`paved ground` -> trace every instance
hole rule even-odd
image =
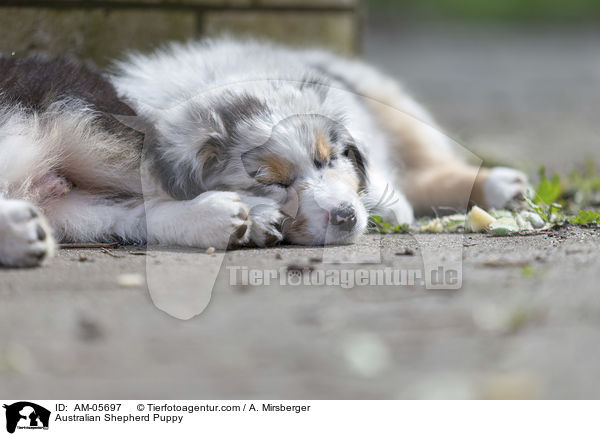
[[[571,230],[558,234],[513,238],[426,236],[417,241],[410,236],[366,236],[359,245],[328,250],[295,248],[238,251],[226,254],[211,303],[202,315],[186,322],[175,319],[153,306],[148,288],[121,274],[148,275],[155,297],[165,296],[156,280],[179,281],[182,273],[190,279],[206,280],[217,257],[201,253],[173,251],[139,253],[139,248],[64,250],[44,268],[28,271],[0,270],[0,391],[3,397],[36,398],[468,398],[494,397],[597,398],[600,392],[597,370],[600,364],[600,299],[597,292],[599,231]],[[399,30],[377,24],[367,29],[366,57],[403,76],[409,87],[433,109],[450,134],[484,155],[501,149],[500,156],[563,168],[581,160],[585,153],[598,153],[596,119],[600,73],[597,49],[600,33],[583,29],[553,32],[549,29],[448,29],[399,26]],[[291,270],[308,265],[315,271],[347,269],[356,253],[382,253],[382,264],[366,264],[355,268],[423,269],[422,251],[428,253],[427,264],[451,262],[456,255],[463,258],[463,289],[452,291],[426,290],[421,286],[365,286],[348,289],[330,286],[229,286],[230,266]],[[323,254],[338,263],[323,263]]]
[[[351,268],[343,263],[351,250],[341,247],[325,254],[339,260],[336,264],[322,263],[323,249],[278,248],[258,251],[250,250],[227,253],[211,303],[202,315],[188,321],[179,321],[153,307],[146,286],[120,287],[118,274],[143,273],[166,266],[201,280],[211,255],[191,252],[151,251],[142,256],[130,247],[112,250],[64,250],[48,267],[33,271],[2,271],[0,326],[2,332],[0,380],[4,397],[169,398],[303,398],[520,397],[581,398],[598,397],[600,385],[596,376],[600,358],[596,345],[600,335],[600,299],[597,292],[597,271],[600,267],[598,231],[569,231],[559,234],[514,238],[494,238],[482,235],[460,238],[444,235],[425,236],[419,245],[410,235],[368,236],[352,250],[367,252],[381,247],[382,265],[366,264],[359,268],[423,269],[422,251],[433,250],[430,260],[439,260],[459,250],[464,258],[464,287],[459,291],[426,290],[419,286],[365,286],[346,289],[323,286],[229,286],[231,266],[247,266],[251,269],[293,269],[308,265],[315,271]]]

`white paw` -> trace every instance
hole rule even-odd
[[[242,199],[250,208],[250,219],[251,223],[250,238],[251,242],[259,247],[272,246],[282,241],[283,237],[281,230],[281,224],[284,216],[280,211],[280,207],[278,203],[271,199],[259,197],[253,197],[243,196]]]
[[[16,267],[32,267],[40,265],[46,259],[53,255],[55,248],[55,243],[49,226],[39,211],[31,203],[21,200],[0,200],[0,265]]]
[[[490,209],[495,209],[512,208],[518,205],[525,195],[529,187],[527,176],[522,172],[514,169],[502,167],[496,167],[491,169],[488,177],[483,187],[484,191],[486,206]]]
[[[212,246],[219,249],[223,249],[233,246],[238,246],[247,244],[250,238],[250,228],[251,224],[249,219],[250,209],[248,205],[243,202],[239,194],[232,192],[213,191],[204,193],[196,199],[197,201],[191,212],[196,218],[191,221],[195,222],[202,215],[207,215],[207,225],[201,225],[199,230],[204,234],[203,237],[210,239],[200,246]]]
[[[192,200],[186,201],[172,201],[150,205],[146,212],[148,240],[151,244],[183,246],[201,248],[213,247],[219,249],[225,249],[230,246],[244,245],[248,242],[250,230],[249,207],[243,202],[238,194],[232,192],[210,191],[202,194]]]

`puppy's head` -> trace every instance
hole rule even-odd
[[[284,237],[288,242],[305,245],[347,243],[353,242],[364,232],[369,216],[360,198],[367,182],[365,159],[361,147],[344,126],[344,115],[333,101],[327,109],[326,89],[317,85],[307,86],[304,81],[301,85],[271,84],[264,88],[220,93],[206,106],[207,97],[200,106],[191,106],[184,110],[189,123],[174,123],[178,130],[171,136],[181,139],[180,149],[189,151],[187,159],[170,149],[161,154],[179,166],[168,170],[169,174],[181,174],[166,183],[168,191],[176,198],[192,198],[203,190],[228,190],[271,199],[278,203],[286,218],[282,224]],[[187,137],[190,133],[196,136],[190,141]]]
[[[367,226],[367,212],[361,201],[360,194],[366,185],[365,161],[358,147],[341,124],[321,115],[294,115],[283,120],[276,125],[265,143],[243,153],[241,158],[244,169],[249,177],[245,190],[257,196],[268,197],[277,201],[288,218],[284,222],[283,230],[286,240],[293,243],[306,245],[354,242]]]

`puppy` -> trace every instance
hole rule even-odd
[[[414,217],[436,209],[465,210],[471,201],[487,208],[508,206],[525,191],[527,180],[522,173],[508,168],[479,169],[460,161],[427,112],[406,94],[397,83],[366,64],[317,50],[293,50],[266,43],[222,39],[169,46],[151,55],[133,54],[116,64],[108,76],[70,61],[57,59],[0,60],[0,245],[0,260],[4,265],[33,266],[52,253],[51,229],[59,241],[121,241],[194,247],[267,246],[283,241],[304,245],[353,243],[366,230],[369,214],[377,214],[394,223],[412,223]]]

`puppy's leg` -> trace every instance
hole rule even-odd
[[[427,116],[424,121],[411,113],[424,114],[424,110],[406,96],[407,101],[390,106],[376,101],[370,103],[381,125],[388,133],[391,143],[391,160],[403,169],[399,184],[418,215],[431,213],[432,209],[465,210],[471,202],[486,208],[502,208],[516,205],[528,187],[526,174],[510,168],[479,168],[465,163],[452,153],[448,140]]]
[[[148,241],[155,244],[224,249],[230,246],[254,245],[261,247],[274,245],[283,239],[280,226],[283,216],[276,202],[267,198],[248,196],[232,192],[208,191],[191,200],[183,201],[162,200],[158,201],[151,200],[146,202]]]
[[[284,216],[280,210],[278,203],[273,200],[268,198],[248,196],[242,195],[242,201],[250,207],[250,219],[251,223],[250,240],[253,244],[259,247],[271,246],[283,240],[281,231],[282,223]]]
[[[266,199],[254,199],[254,204],[247,198],[242,199],[237,193],[214,191],[206,192],[191,200],[183,201],[176,201],[166,197],[117,199],[74,189],[67,194],[47,204],[45,210],[59,240],[83,242],[113,240],[117,238],[127,241],[153,244],[203,248],[212,247],[224,249],[231,245],[244,245],[252,241],[255,245],[264,246],[281,240],[281,232],[276,228],[282,214]]]
[[[8,200],[0,198],[0,264],[5,266],[18,267],[31,267],[40,265],[45,259],[52,256],[54,252],[55,244],[49,225],[36,207],[27,201],[19,200]]]
[[[208,191],[191,200],[181,201],[146,200],[146,207],[148,242],[153,244],[166,245],[172,245],[203,248],[210,247],[224,249],[231,245],[243,245],[249,242],[250,236],[250,223],[249,218],[250,210],[237,193],[216,191]]]
[[[488,206],[483,188],[488,170],[476,168],[453,160],[440,164],[434,164],[428,167],[409,168],[402,178],[404,190],[417,214],[424,215],[435,213],[461,212],[467,209],[471,201],[484,207]]]
[[[191,200],[182,201],[166,200],[147,200],[145,206],[146,210],[148,242],[161,245],[172,245],[203,248],[212,247],[224,249],[230,246],[239,246],[251,244],[262,247],[272,245],[283,239],[279,226],[283,217],[277,204],[272,200],[264,198],[247,196],[232,192],[208,191]]]
[[[111,241],[117,239],[133,242],[144,242],[146,238],[144,204],[141,197],[135,197],[119,198],[105,194],[94,194],[75,188],[61,196],[50,199],[44,204],[44,210],[58,240],[65,242],[96,242]]]

